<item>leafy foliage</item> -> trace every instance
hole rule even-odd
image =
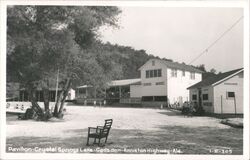
[[[108,62],[111,62],[116,64],[120,64],[121,66],[122,74],[118,77],[116,78],[121,79],[139,78],[140,76],[140,74],[138,70],[145,62],[151,58],[158,58],[154,56],[147,54],[145,50],[136,50],[130,47],[117,45],[113,45],[109,43],[105,43],[107,44],[101,44],[102,46],[102,50],[108,53]],[[106,61],[102,62],[100,63],[107,63],[107,61],[105,62]]]
[[[7,22],[8,28],[7,32],[8,40],[7,72],[9,81],[16,81],[25,84],[29,84],[35,82],[39,84],[45,78],[51,78],[56,79],[54,75],[59,67],[61,79],[64,79],[73,73],[76,75],[86,68],[79,69],[79,63],[85,60],[78,60],[79,54],[83,54],[82,58],[86,58],[84,50],[91,48],[93,43],[98,39],[98,28],[102,25],[109,25],[116,26],[116,15],[120,13],[120,10],[116,7],[100,7],[89,6],[85,7],[59,6],[12,6],[8,8],[8,17]],[[99,73],[102,73],[101,68],[103,68],[96,63],[96,67],[92,67],[87,69],[94,69],[99,68]],[[89,54],[92,60],[94,55]]]
[[[120,13],[120,11],[117,7],[89,6],[30,6],[9,6],[7,10],[7,40],[8,44],[7,49],[7,73],[8,81],[14,82],[18,82],[30,90],[30,94],[33,109],[39,111],[42,119],[44,115],[35,100],[34,91],[39,87],[43,88],[45,100],[44,99],[46,115],[48,112],[48,97],[50,85],[55,81],[55,75],[60,67],[60,77],[63,90],[58,98],[61,102],[59,112],[63,110],[62,109],[65,98],[72,83],[72,79],[76,80],[85,79],[79,75],[87,76],[85,75],[90,71],[92,74],[87,75],[96,85],[102,84],[113,76],[112,75],[108,68],[114,68],[109,66],[105,68],[105,65],[99,65],[98,58],[99,56],[100,62],[104,57],[101,52],[95,52],[96,54],[88,54],[97,46],[94,45],[98,38],[98,28],[103,25],[117,26],[116,23],[116,15]],[[87,61],[89,65],[88,68],[81,64],[86,61]],[[57,109],[58,103],[56,103],[56,111]],[[57,113],[54,115],[61,115]]]
[[[203,71],[202,75],[202,79],[207,79],[205,78],[216,76],[217,74],[216,75],[216,70],[212,68],[210,71],[207,71],[204,64],[203,64],[196,66],[196,68],[201,70],[202,71]]]

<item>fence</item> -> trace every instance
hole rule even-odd
[[[91,104],[92,105],[105,105],[106,103],[106,101],[104,99],[100,98],[87,98],[89,99],[83,98],[77,98],[76,101],[77,104],[82,104],[87,105]]]
[[[121,98],[120,101],[120,103],[125,104],[141,104],[141,98]]]

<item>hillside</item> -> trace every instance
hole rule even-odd
[[[127,46],[113,45],[109,43],[105,43],[107,44],[98,44],[102,46],[102,50],[106,50],[104,51],[110,53],[110,62],[114,62],[122,66],[122,74],[119,79],[127,79],[138,78],[140,77],[140,73],[138,70],[145,62],[152,58],[161,59],[159,57],[149,54],[144,50],[135,50],[134,48]],[[196,66],[192,66],[203,71],[202,77],[203,79],[212,76],[216,75],[217,74],[208,71],[207,72],[204,64],[203,64]],[[172,61],[171,59],[163,58],[163,60]],[[183,62],[178,62],[181,63]]]
[[[160,59],[159,57],[149,54],[144,50],[136,50],[131,47],[126,46],[114,45],[113,45],[109,43],[105,43],[107,44],[102,44],[105,50],[110,52],[112,57],[110,57],[110,60],[121,65],[122,69],[122,74],[121,79],[125,79],[138,78],[140,77],[140,73],[138,70],[145,62],[152,58]],[[165,59],[166,60],[172,61],[173,60]]]

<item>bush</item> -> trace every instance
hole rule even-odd
[[[205,111],[204,111],[203,107],[197,105],[199,104],[195,103],[191,103],[193,102],[189,103],[185,102],[182,107],[182,114],[188,114],[192,113],[190,114],[198,116],[204,115]]]
[[[194,115],[200,116],[204,115],[205,111],[203,108],[204,107],[197,107],[196,112],[195,110]]]

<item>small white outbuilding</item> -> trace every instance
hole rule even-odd
[[[194,102],[197,102],[198,105],[203,107],[204,110],[209,113],[222,114],[243,114],[243,76],[244,76],[243,72],[244,68],[239,68],[241,69],[238,69],[219,74],[203,80],[200,82],[193,85],[188,88],[189,92],[190,100]]]

